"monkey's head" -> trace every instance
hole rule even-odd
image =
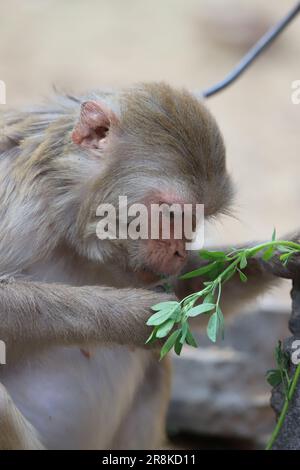
[[[124,269],[137,272],[143,277],[152,279],[153,275],[164,275],[177,274],[183,266],[187,256],[185,235],[180,240],[174,232],[174,223],[171,216],[169,237],[162,234],[163,220],[167,213],[162,213],[155,239],[151,239],[151,227],[153,223],[152,205],[164,203],[168,205],[178,204],[177,208],[189,203],[193,209],[189,216],[195,225],[195,204],[203,204],[206,218],[227,210],[232,198],[232,185],[226,169],[224,142],[216,122],[206,107],[187,91],[177,91],[165,84],[143,84],[120,95],[117,108],[101,101],[95,100],[82,103],[80,116],[72,134],[72,139],[92,161],[93,175],[87,185],[78,216],[79,235],[82,241],[80,248],[86,255],[95,260],[109,259],[122,265]],[[98,213],[106,217],[106,225],[118,235],[119,223],[122,218],[119,208],[119,196],[126,196],[129,212],[127,228],[131,223],[144,234],[148,230],[146,239],[121,239],[101,240],[96,236],[97,225],[101,219],[95,214],[100,203],[111,204],[116,210],[117,221],[116,226],[104,206]],[[136,208],[135,218],[130,206],[137,203],[142,204],[148,209],[147,216]],[[148,228],[140,227],[143,217],[147,219]],[[183,211],[183,219],[187,217]]]

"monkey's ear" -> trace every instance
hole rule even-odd
[[[84,147],[98,149],[103,148],[107,140],[107,138],[111,125],[118,122],[118,119],[114,112],[110,110],[104,105],[97,101],[85,101],[81,106],[80,118],[72,133],[72,141],[76,144]]]

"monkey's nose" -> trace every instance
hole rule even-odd
[[[176,250],[174,254],[174,256],[181,258],[182,258],[185,256],[177,250]]]
[[[182,243],[178,243],[174,246],[173,251],[173,256],[178,259],[180,260],[184,260],[186,257],[186,252]]]

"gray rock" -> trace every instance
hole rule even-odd
[[[272,447],[273,449],[300,450],[300,385],[298,383],[288,407],[287,413],[279,433]],[[291,292],[292,302],[292,313],[289,320],[289,328],[293,335],[285,340],[283,345],[284,349],[290,356],[292,359],[293,345],[293,341],[299,341],[300,337],[300,278],[298,274],[293,278],[293,287]],[[278,419],[284,403],[284,395],[282,385],[280,385],[273,389],[271,403]],[[290,360],[290,376],[293,376],[296,370],[295,366]]]
[[[272,448],[273,450],[300,450],[300,417],[299,413],[300,407],[300,388],[297,386],[293,399],[290,404],[281,430]],[[279,416],[283,406],[284,400],[284,394],[281,386],[277,386],[272,393],[271,405],[275,412],[276,416]],[[292,354],[292,342],[300,339],[299,337],[289,337],[284,343],[284,350]],[[292,376],[295,372],[296,366],[292,365],[290,372]]]

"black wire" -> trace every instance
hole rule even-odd
[[[203,97],[207,98],[213,95],[227,87],[239,77],[252,63],[280,34],[289,24],[297,15],[300,11],[300,2],[297,3],[288,14],[264,35],[247,53],[231,72],[221,81],[217,83],[211,87],[207,89],[202,92]]]

